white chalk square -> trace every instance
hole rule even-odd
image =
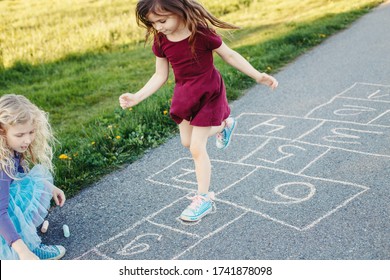
[[[346,98],[336,98],[332,100],[332,101],[321,106],[312,111],[308,117],[318,119],[338,121],[343,122],[352,122],[362,124],[370,124],[374,122],[378,119],[382,117],[382,115],[389,111],[390,107],[390,103],[386,102],[377,102],[369,100],[354,99]],[[383,123],[386,125],[390,125],[390,121],[389,123]]]
[[[304,230],[312,227],[341,208],[346,207],[349,202],[367,190],[369,188],[355,184],[306,176],[294,175],[289,173],[263,168],[259,168],[254,172],[245,178],[234,186],[219,194],[219,198],[232,204],[257,214],[263,217],[293,228],[299,230]]]
[[[142,259],[146,260],[161,259],[172,259],[183,251],[194,245],[199,239],[191,235],[190,235],[176,231],[172,231],[145,221],[137,225],[126,230],[107,241],[96,249],[107,258],[118,260],[125,260]]]
[[[190,191],[197,191],[197,183],[193,160],[189,158],[181,158],[160,171],[149,177],[147,180],[154,183]],[[255,169],[255,167],[215,160],[211,160],[212,172],[210,190],[216,192],[234,183],[244,177]],[[228,176],[223,175],[228,173]]]
[[[365,83],[356,83],[348,89],[343,92],[338,96],[345,97],[361,99],[364,99],[372,101],[385,101],[390,102],[390,87],[389,85],[385,85]]]
[[[238,116],[238,123],[235,132],[236,135],[249,136],[261,136],[269,138],[275,138],[291,140],[297,139],[303,134],[319,125],[322,121],[308,119],[299,117],[264,114],[245,113]],[[240,125],[241,122],[244,125]]]
[[[295,173],[299,173],[314,162],[328,151],[329,149],[325,147],[292,141],[277,139],[269,139],[261,146],[260,146],[244,157],[239,160],[240,163],[251,164],[258,166],[263,166],[291,172]]]
[[[382,127],[369,125],[365,125],[327,121],[300,139],[300,141],[310,143],[314,145],[319,145],[337,148],[350,151],[380,155],[390,155],[390,151],[388,147],[390,140],[390,127]]]

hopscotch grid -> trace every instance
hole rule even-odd
[[[190,191],[194,189],[184,187],[177,185],[166,183],[160,181],[156,181],[152,179],[148,178],[146,179],[144,179],[152,183],[154,183],[160,185],[171,187],[173,187],[173,188],[185,191]]]
[[[379,115],[375,118],[373,119],[369,122],[367,123],[370,124],[378,119],[379,119],[383,116],[389,113],[390,111],[390,110],[388,110]]]
[[[236,136],[265,138],[266,140],[262,145],[248,155],[243,157],[236,162],[220,160],[212,160],[210,161],[225,163],[240,166],[251,167],[255,168],[246,175],[218,192],[217,194],[223,193],[248,177],[258,170],[262,169],[274,171],[301,177],[306,179],[323,181],[352,186],[363,190],[350,197],[340,204],[309,224],[303,227],[298,227],[276,218],[270,216],[260,211],[254,210],[220,198],[214,200],[223,203],[244,211],[241,215],[202,237],[200,235],[188,232],[163,224],[152,221],[154,217],[184,199],[187,195],[181,197],[157,211],[143,218],[136,222],[131,226],[108,239],[98,244],[77,258],[79,259],[91,253],[95,253],[105,259],[112,259],[100,251],[99,248],[125,235],[139,226],[147,222],[155,226],[199,239],[192,245],[177,255],[172,259],[178,259],[196,247],[205,240],[210,238],[232,224],[244,217],[247,213],[251,213],[299,231],[304,231],[312,228],[326,218],[330,216],[370,189],[369,187],[354,183],[337,180],[306,175],[302,174],[316,162],[328,153],[334,150],[338,150],[366,155],[389,158],[390,156],[325,145],[303,141],[301,139],[310,134],[322,126],[327,122],[333,123],[348,124],[381,128],[389,128],[389,125],[372,124],[374,121],[387,114],[389,110],[378,116],[366,124],[348,121],[308,117],[317,110],[334,102],[337,98],[375,102],[390,103],[389,101],[348,97],[349,96],[342,96],[359,84],[387,87],[390,86],[358,82],[335,96],[325,103],[316,107],[310,111],[303,117],[279,114],[259,113],[242,113],[236,117],[238,119],[247,116],[266,116],[273,117],[272,121],[279,117],[290,119],[302,119],[315,121],[319,121],[320,123],[302,135],[294,139],[283,137],[278,137],[240,133],[236,133]],[[328,148],[324,152],[319,155],[298,172],[293,172],[281,169],[261,165],[244,163],[244,161],[263,148],[272,140],[270,139],[275,139],[319,147]],[[173,166],[183,160],[192,160],[192,158],[186,157],[182,157],[173,162],[169,165],[145,179],[152,183],[192,192],[192,189],[168,183],[157,181],[152,178],[157,176]],[[170,178],[180,182],[193,184],[193,182],[183,181],[178,179],[181,175]],[[267,125],[267,121],[262,123]],[[388,94],[382,95],[387,96]]]
[[[158,223],[149,219],[146,221],[153,225],[163,228],[165,228],[172,231],[186,235],[196,238],[200,238],[202,237],[198,235],[193,233],[188,232],[181,230],[178,229],[164,224]]]
[[[106,245],[111,242],[125,235],[131,231],[138,226],[142,225],[144,223],[149,221],[153,218],[159,214],[185,198],[186,198],[187,194],[177,199],[176,200],[157,211],[147,216],[136,222],[131,226],[122,231],[115,235],[98,244],[93,247],[90,251],[94,249],[98,250],[98,248],[99,248]],[[85,255],[84,253],[82,256]]]
[[[344,207],[348,204],[353,200],[365,192],[369,190],[369,188],[367,188],[358,193],[346,200],[341,204],[336,207],[320,218],[313,222],[309,225],[301,229],[303,230],[307,230],[312,228],[319,223],[324,219],[328,217],[336,212],[340,209]]]
[[[216,198],[215,201],[216,201],[227,204],[236,208],[239,209],[243,210],[243,211],[255,214],[264,218],[271,221],[276,222],[285,226],[287,226],[294,229],[298,231],[301,231],[302,229],[296,226],[290,224],[286,222],[272,217],[267,214],[238,204],[227,200],[219,199],[221,198]]]
[[[370,189],[368,187],[356,185],[359,187],[363,188],[363,190],[344,201],[343,203],[337,206],[333,209],[331,211],[327,212],[319,218],[307,225],[303,227],[298,227],[294,225],[288,223],[282,220],[269,216],[269,215],[259,211],[234,203],[230,201],[218,198],[214,199],[216,201],[230,205],[241,210],[255,214],[264,218],[283,225],[294,229],[298,231],[304,231],[308,230],[312,228],[319,223],[324,219],[328,217],[343,207],[344,207],[348,204],[353,200],[365,192]]]
[[[97,249],[96,248],[92,248],[94,249],[91,249],[84,253],[78,257],[73,260],[80,260],[85,256],[86,256],[91,253],[94,253],[99,256],[105,260],[115,260],[112,258],[108,257],[108,256]]]
[[[275,117],[273,116],[289,119],[293,119],[317,121],[326,123],[327,122],[333,123],[348,124],[356,125],[361,126],[365,126],[381,128],[390,128],[390,125],[370,124],[356,122],[352,121],[338,120],[322,118],[314,117],[305,117],[286,115],[281,114],[261,113],[243,113],[239,116],[249,115],[250,117],[251,115],[256,116],[264,116]],[[253,134],[241,133],[234,134],[237,135],[242,135],[254,137],[254,136],[263,137],[272,137],[274,136],[257,135]],[[286,138],[280,137],[283,139],[288,139],[290,138]]]
[[[250,134],[238,133],[234,133],[235,136],[238,136],[251,138],[255,137],[256,138],[265,138],[266,140],[271,139],[283,140],[287,141],[291,141],[294,139],[292,138],[280,137],[276,136],[272,136],[258,135]]]
[[[199,240],[194,244],[188,248],[172,258],[172,260],[176,260],[182,256],[187,253],[198,245],[205,240],[210,238],[216,234],[223,230],[243,217],[243,216],[247,214],[247,212],[244,212],[239,216],[225,224],[219,228],[204,236],[203,238]]]
[[[345,96],[341,96],[337,98],[342,99],[344,99],[353,100],[369,102],[376,103],[390,103],[390,101],[384,100],[370,99],[358,98]]]
[[[329,152],[332,150],[329,147],[328,149],[318,156],[313,160],[310,162],[303,168],[298,172],[297,173],[298,175],[302,175],[305,170],[307,169],[319,160]]]
[[[258,169],[256,168],[254,169],[246,175],[240,179],[241,180],[236,181],[225,188],[216,193],[216,195],[218,195],[226,191],[234,186],[248,177],[252,174]]]
[[[332,98],[327,102],[320,105],[314,108],[305,115],[305,118],[308,117],[314,112],[320,108],[321,108],[332,103],[336,98],[347,92],[356,86],[357,83],[354,83],[352,86],[343,91]]]
[[[252,152],[238,160],[237,162],[240,163],[244,161],[248,158],[252,156],[252,155],[256,153],[260,150],[264,148],[271,140],[271,138],[268,138],[266,141]]]
[[[390,89],[390,85],[378,84],[374,83],[360,82],[356,82],[355,84],[369,85],[372,86],[385,87],[389,87]]]
[[[282,169],[266,166],[244,163],[233,162],[224,160],[215,159],[211,159],[211,162],[214,162],[225,163],[233,165],[249,167],[253,167],[255,169],[251,171],[241,179],[237,181],[236,181],[225,188],[216,193],[216,195],[224,192],[229,189],[236,184],[249,176],[254,172],[257,170],[262,169],[272,170],[275,171],[290,175],[304,177],[310,179],[312,179],[324,181],[336,183],[351,185],[362,188],[368,188],[365,186],[361,185],[344,181],[337,180],[326,178],[313,176],[302,174],[299,172],[294,172]],[[171,184],[154,181],[158,184],[175,187],[177,186]],[[312,162],[308,163],[312,165]],[[191,189],[190,189],[190,191],[195,191]],[[303,168],[306,169],[306,166]],[[305,144],[309,144],[311,143],[307,143]],[[184,158],[182,159],[186,159],[188,158]],[[182,199],[181,197],[179,200]]]
[[[186,173],[180,174],[176,176],[172,177],[172,179],[178,182],[186,183],[188,184],[197,185],[197,183],[195,182],[193,182],[185,180],[179,179],[180,177],[184,177],[190,174],[196,173],[195,172],[194,168],[193,170],[192,168],[191,170],[184,168],[181,169],[187,172]]]
[[[334,150],[339,150],[347,152],[355,153],[365,155],[379,157],[390,158],[390,155],[386,155],[373,153],[366,152],[350,149],[333,146],[332,146],[321,144],[314,143],[303,141],[300,141],[302,140],[296,142],[308,145],[312,145],[314,146],[328,148]]]
[[[298,141],[298,140],[303,138],[312,133],[318,129],[325,124],[325,121],[321,121],[320,123],[305,133],[304,133],[295,139],[294,140],[295,142]]]

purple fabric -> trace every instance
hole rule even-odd
[[[10,186],[13,180],[2,170],[0,170],[0,234],[2,235],[9,245],[20,238],[9,216],[8,212],[8,208],[10,197]],[[15,167],[18,172],[23,172],[23,168],[19,164],[20,162],[19,157],[15,157]]]

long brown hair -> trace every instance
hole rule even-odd
[[[162,12],[170,12],[179,16],[183,19],[191,34],[189,38],[189,43],[193,51],[194,50],[195,38],[196,33],[199,32],[199,27],[211,29],[210,24],[213,26],[224,29],[239,29],[239,27],[220,20],[205,9],[201,4],[194,0],[139,0],[136,7],[136,14],[137,24],[140,26],[144,26],[147,30],[145,38],[147,42],[149,37],[152,33],[157,38],[156,36],[158,32],[153,28],[152,23],[148,22],[147,16],[151,13],[158,14]]]

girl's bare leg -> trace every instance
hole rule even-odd
[[[184,146],[189,148],[193,158],[195,165],[195,170],[198,186],[198,193],[208,194],[209,190],[211,178],[211,164],[206,147],[207,143],[208,137],[212,136],[221,131],[224,127],[226,123],[222,123],[220,126],[210,127],[201,127],[191,126],[188,121],[183,120],[179,126],[181,141]]]

